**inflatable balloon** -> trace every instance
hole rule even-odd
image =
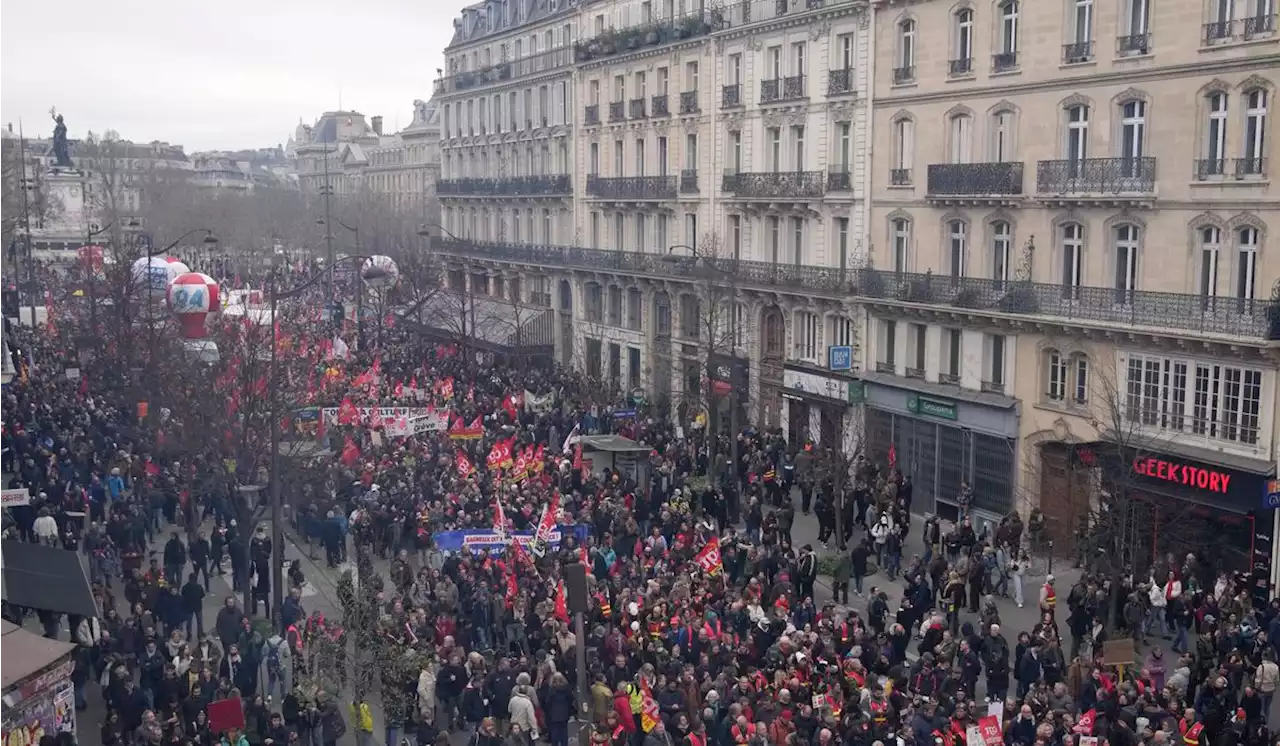
[[[195,272],[187,272],[175,278],[169,287],[167,297],[169,308],[178,319],[182,336],[187,339],[200,339],[206,336],[206,320],[209,314],[220,311],[219,286],[215,280],[207,275]]]
[[[398,267],[390,257],[382,255],[376,255],[366,259],[361,268],[361,278],[367,285],[376,290],[388,288],[394,285],[398,278]]]

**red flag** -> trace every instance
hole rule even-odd
[[[642,695],[641,728],[646,733],[651,732],[659,721],[660,715],[660,709],[653,696],[648,681],[642,676],[640,679]]]
[[[494,443],[487,457],[486,462],[489,469],[494,470],[501,468],[503,455],[503,441],[499,441]]]
[[[1077,724],[1072,729],[1074,733],[1084,735],[1091,735],[1093,731],[1097,715],[1096,709],[1091,709],[1079,717]]]
[[[457,451],[455,458],[455,463],[458,471],[463,478],[468,478],[475,470],[474,466],[466,455],[461,451]]]
[[[514,567],[509,569],[507,576],[506,604],[508,608],[512,607],[515,600],[518,594],[518,588],[515,569]],[[519,546],[517,543],[515,546]]]
[[[402,382],[397,382],[394,388],[394,398],[402,398],[404,394],[404,387]]]
[[[582,565],[590,567],[589,555],[587,550],[585,544],[579,544],[579,559]]]
[[[82,371],[78,391],[78,396],[82,399],[88,394],[88,384],[87,375]]]
[[[505,469],[514,467],[513,452],[515,448],[515,437],[514,434],[503,442],[502,465]]]
[[[555,606],[554,613],[557,619],[568,624],[569,618],[567,603],[567,598],[566,589],[563,579],[558,584],[555,600]]]
[[[350,467],[359,461],[361,454],[359,448],[349,435],[347,436],[340,457],[340,462],[344,465]]]
[[[723,569],[718,537],[712,536],[695,557],[695,561],[699,568],[709,576],[717,576]]]
[[[500,535],[505,536],[506,530],[506,521],[503,508],[499,499],[495,496],[494,501],[494,523],[493,530]]]
[[[888,451],[888,464],[891,469],[896,467],[896,462],[897,458],[895,445],[891,444]]]
[[[580,441],[576,445],[572,465],[573,470],[579,470],[583,468],[583,447]]]
[[[145,471],[148,476],[156,476],[160,474],[160,470],[159,466],[149,460],[145,463]]]
[[[359,418],[359,414],[357,409],[349,397],[344,397],[338,409],[337,418],[339,424],[344,425],[348,425],[355,424]]]

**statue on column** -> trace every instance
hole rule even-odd
[[[54,168],[74,168],[70,157],[66,126],[62,115],[58,114],[55,109],[51,109],[50,113],[55,123],[53,135],[53,152],[55,159]]]

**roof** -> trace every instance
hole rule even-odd
[[[46,668],[71,652],[76,647],[73,643],[49,639],[17,626],[7,621],[0,621],[0,640],[4,649],[3,665],[0,669],[0,678],[6,691],[22,681]]]
[[[595,435],[582,436],[580,440],[584,447],[589,449],[617,453],[631,453],[648,452],[650,447],[631,439],[615,434]]]

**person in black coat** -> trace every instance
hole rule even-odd
[[[543,708],[551,746],[568,746],[568,723],[574,712],[574,693],[564,674],[556,673],[552,676],[545,695],[540,703]]]
[[[131,678],[124,681],[124,687],[117,696],[115,704],[115,709],[120,715],[123,733],[130,733],[136,730],[142,723],[144,712],[148,709],[146,699]]]
[[[166,543],[163,551],[164,571],[166,580],[170,583],[176,584],[181,581],[182,573],[187,561],[188,555],[187,549],[181,540],[177,531],[173,531],[170,538]]]
[[[197,573],[193,571],[189,574],[187,582],[182,588],[181,597],[187,637],[190,641],[204,637],[203,609],[203,599],[206,593],[206,587],[199,584]],[[193,635],[193,622],[197,634]]]
[[[210,542],[206,539],[202,531],[197,533],[187,549],[192,568],[197,577],[202,573],[204,577],[204,586],[207,592],[209,584],[209,566],[211,554]]]

